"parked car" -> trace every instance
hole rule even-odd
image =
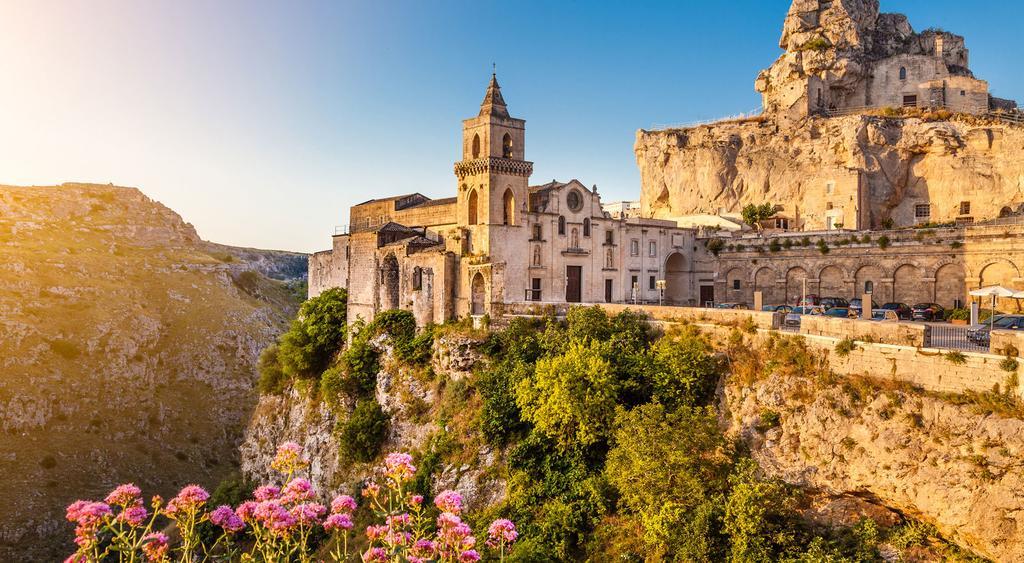
[[[862,299],[858,298],[854,298],[849,301],[849,308],[855,311],[859,316],[863,309],[862,303]]]
[[[783,322],[784,327],[795,328],[799,328],[801,324],[801,317],[805,315],[823,315],[825,311],[821,308],[816,306],[803,306],[801,307],[797,307],[788,313],[786,315]]]
[[[887,309],[873,309],[871,321],[882,322],[899,322],[900,318],[898,314],[895,310]]]
[[[996,320],[992,321],[991,325],[986,324],[972,334],[968,335],[969,340],[974,343],[981,346],[988,346],[990,342],[991,330],[1004,330],[1015,331],[1024,330],[1024,315],[1005,315]]]
[[[748,309],[747,305],[744,303],[719,303],[715,305],[715,308],[720,309],[741,309],[743,310]]]
[[[808,294],[802,298],[799,302],[798,306],[816,306],[821,304],[819,296],[811,294]]]
[[[887,303],[881,306],[881,309],[895,311],[900,320],[912,320],[913,313],[911,307],[904,303],[890,302],[892,303]]]
[[[935,303],[920,303],[922,304],[917,304],[912,307],[912,320],[928,321],[930,322],[944,319],[945,310],[942,306]]]
[[[820,300],[820,305],[826,309],[826,311],[832,308],[848,308],[850,304],[849,301],[844,298],[836,297],[825,297]]]
[[[966,334],[968,339],[971,340],[973,335],[974,335],[980,330],[987,327],[992,323],[997,323],[999,320],[1008,315],[999,314],[991,317],[991,318],[977,324],[972,325],[966,329]]]
[[[766,305],[762,307],[762,312],[769,312],[788,313],[792,311],[794,307],[787,305]]]
[[[857,312],[847,307],[833,307],[825,311],[825,316],[836,318],[845,318],[849,319],[857,317]]]

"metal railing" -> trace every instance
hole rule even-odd
[[[931,348],[986,353],[990,352],[988,343],[980,339],[970,339],[971,327],[960,325],[930,324],[925,339],[925,347]]]

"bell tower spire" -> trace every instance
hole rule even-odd
[[[496,72],[492,72],[492,77],[484,97],[479,115],[482,116],[488,115],[506,118],[510,117],[498,83],[496,79]]]

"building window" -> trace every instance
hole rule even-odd
[[[915,219],[927,221],[930,217],[930,204],[919,204],[915,206]]]
[[[570,210],[574,212],[577,212],[581,210],[583,206],[583,200],[581,195],[578,190],[571,190],[567,196],[567,204]]]
[[[741,288],[741,280],[739,279],[734,279],[733,282],[733,289],[736,290],[740,290]]]
[[[971,211],[971,204],[968,200],[960,203],[960,215],[970,215]]]
[[[422,269],[419,267],[414,267],[412,275],[412,290],[417,291],[422,290]]]
[[[589,218],[585,218],[583,222],[583,237],[591,237],[591,222]]]
[[[902,80],[906,80],[907,78],[907,71],[906,67],[901,67],[899,71],[899,79]]]
[[[656,276],[649,276],[649,290],[653,290],[652,291],[656,289]]]
[[[831,202],[827,202],[826,205],[826,210],[832,210],[833,208],[833,203]]]
[[[542,226],[539,222],[533,225],[533,240],[538,241],[542,240]]]
[[[605,231],[605,243],[609,245],[613,244],[614,242],[614,233],[615,232],[610,229],[609,229]]]
[[[640,253],[639,248],[639,240],[633,239],[630,246],[630,252],[631,256],[639,256]]]
[[[541,285],[542,281],[541,278],[532,278],[531,282],[530,299],[532,301],[541,301]]]
[[[558,234],[564,236],[566,233],[566,222],[564,216],[560,216],[558,219]]]
[[[657,243],[654,241],[649,241],[649,256],[652,257],[656,257],[657,255]]]
[[[512,158],[512,147],[513,147],[511,134],[505,133],[502,146],[503,148],[502,153],[504,158]]]
[[[505,192],[503,198],[503,225],[515,225],[515,220],[514,216],[515,208],[515,197],[510,187]]]
[[[873,281],[866,281],[864,285],[864,293],[873,293]]]
[[[480,138],[478,134],[475,134],[472,143],[472,158],[475,159],[479,158],[480,154],[481,143],[480,142]]]
[[[834,192],[835,188],[835,182],[828,182],[826,185],[826,192],[827,194],[831,194]]]
[[[631,276],[631,291],[633,299],[637,298],[637,294],[639,291],[639,287],[638,276],[633,275],[635,276]]]
[[[966,92],[965,90],[961,90],[960,92],[960,96],[962,97],[966,96]]]

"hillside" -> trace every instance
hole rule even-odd
[[[63,519],[63,507],[74,499],[103,493],[114,484],[128,480],[165,495],[188,480],[211,486],[237,466],[236,446],[254,403],[255,364],[260,350],[280,332],[295,310],[302,279],[286,283],[267,279],[260,271],[282,278],[305,278],[296,266],[305,256],[208,245],[177,214],[132,188],[78,184],[49,187],[0,187],[0,359],[0,447],[5,477],[0,492],[0,561],[41,561],[67,555],[64,540],[72,527]]]

